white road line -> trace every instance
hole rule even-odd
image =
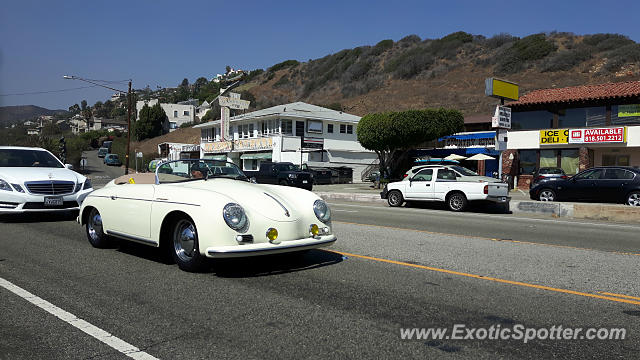
[[[533,222],[543,222],[563,224],[569,224],[588,225],[602,227],[625,228],[637,230],[640,229],[640,226],[634,225],[598,223],[587,222],[576,220],[572,221],[549,219],[530,217],[509,216],[504,218],[510,221]],[[348,204],[329,202],[330,206],[339,206],[380,210],[387,212],[392,211],[396,212],[419,213],[436,213],[444,215],[451,212],[445,210],[418,209],[402,208],[393,208],[386,206],[372,206]],[[462,216],[475,217],[497,219],[496,215],[501,215],[499,214],[489,214],[471,213],[467,212]],[[339,210],[333,208],[332,211]],[[460,214],[456,214],[458,217]]]
[[[130,344],[95,326],[58,307],[0,277],[0,286],[10,291],[51,314],[91,336],[106,344],[125,355],[134,359],[147,360],[158,360],[158,359]]]

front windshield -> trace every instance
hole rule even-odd
[[[450,168],[456,171],[465,176],[479,176],[477,173],[464,167],[455,165],[456,166],[450,166]]]
[[[29,167],[52,168],[63,168],[64,166],[61,162],[47,151],[26,149],[0,149],[0,167]]]
[[[173,161],[161,164],[156,171],[158,177],[159,183],[175,183],[202,179],[204,180],[214,178],[227,178],[244,180],[248,179],[245,175],[235,164],[223,161],[203,159],[186,159]]]
[[[299,169],[297,165],[289,164],[277,164],[276,167],[277,170],[282,172],[283,171],[298,171]]]

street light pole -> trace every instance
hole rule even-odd
[[[130,146],[131,124],[132,89],[131,91],[132,83],[133,81],[129,80],[128,87],[128,116],[127,120],[128,124],[127,143],[126,152],[125,175],[129,174],[129,158]],[[107,86],[90,80],[75,76],[71,75],[64,75],[63,78],[66,79],[78,80],[90,83],[94,85],[106,88],[120,93],[124,93],[124,91]],[[88,127],[88,120],[87,125]]]

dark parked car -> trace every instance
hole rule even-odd
[[[531,199],[543,201],[571,200],[624,203],[633,206],[640,206],[640,170],[629,167],[596,167],[581,172],[568,179],[552,180],[542,180],[529,190]]]
[[[322,167],[311,167],[306,164],[303,164],[302,169],[304,171],[309,171],[312,175],[313,184],[319,185],[322,184],[332,184],[332,173],[331,169]]]
[[[543,180],[553,180],[566,179],[568,178],[566,174],[562,168],[552,167],[543,167],[534,172],[533,176],[533,180],[530,185],[530,188],[532,188],[539,182]]]
[[[247,177],[251,177],[255,178],[257,183],[264,184],[274,184],[285,185],[303,188],[307,190],[312,190],[312,177],[310,172],[304,171],[300,171],[296,165],[288,162],[281,162],[277,163],[271,162],[261,162],[259,171],[243,171]]]
[[[105,147],[101,147],[98,151],[98,157],[103,158],[109,153],[109,149]]]

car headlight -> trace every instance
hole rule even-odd
[[[92,187],[91,180],[87,178],[85,181],[82,189],[84,190],[91,189]]]
[[[248,220],[244,210],[239,204],[233,203],[228,203],[223,209],[223,215],[224,219],[228,226],[234,230],[242,232],[244,230],[245,230],[248,224]]]
[[[289,175],[288,173],[288,177],[292,179],[294,179],[298,176],[296,174],[290,173]]]
[[[315,214],[317,218],[321,221],[325,223],[331,220],[331,213],[330,209],[326,203],[322,200],[317,200],[314,202],[313,209]]]
[[[0,190],[11,191],[13,191],[12,187],[5,181],[1,179],[0,180]]]

